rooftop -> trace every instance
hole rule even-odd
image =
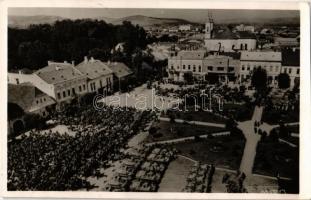
[[[192,60],[202,60],[205,56],[206,51],[202,50],[182,50],[181,52],[180,50],[175,58],[177,59]]]
[[[67,63],[63,63],[51,62],[49,61],[47,66],[41,69],[36,71],[35,74],[37,75],[45,81],[50,84],[54,84],[68,80],[70,80],[84,76],[79,70],[75,69],[75,67],[71,64]]]
[[[113,72],[108,66],[99,60],[96,60],[92,58],[89,61],[86,57],[85,60],[76,66],[76,70],[77,69],[82,73],[86,75],[89,79],[94,79],[100,77],[104,75],[112,74]]]
[[[211,38],[216,39],[256,39],[256,36],[254,34],[247,31],[239,31],[233,32],[228,28],[224,29],[226,30],[219,30],[216,32],[215,30],[213,37]]]
[[[133,73],[131,69],[127,67],[124,63],[118,62],[106,62],[105,64],[111,69],[116,77],[120,78],[125,77]]]
[[[47,96],[47,98],[49,98],[45,93],[40,90],[30,83],[23,83],[18,85],[12,84],[8,84],[8,102],[11,103],[15,103],[25,111],[29,111],[32,106],[35,99],[35,98],[43,96]]]
[[[269,51],[242,51],[241,54],[241,61],[245,60],[250,61],[264,61],[281,62],[282,60],[282,56],[281,52]]]

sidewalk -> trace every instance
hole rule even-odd
[[[225,128],[225,124],[221,124],[208,122],[196,121],[188,121],[181,119],[175,119],[175,122],[179,123],[183,123],[186,122],[190,124],[198,125],[207,126],[212,126],[216,127]],[[168,121],[169,123],[170,119],[170,118],[163,117],[159,117],[159,120],[164,121]]]

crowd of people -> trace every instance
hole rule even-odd
[[[57,124],[64,124],[70,127],[74,131],[74,135],[50,131],[44,134],[36,130],[32,130],[27,137],[25,134],[20,139],[16,139],[8,143],[8,190],[30,190],[51,191],[76,190],[82,188],[88,189],[92,187],[86,180],[87,177],[94,175],[99,176],[98,167],[109,167],[110,161],[121,159],[123,155],[120,150],[126,147],[128,140],[143,127],[146,118],[151,116],[149,111],[138,111],[133,108],[129,108],[121,110],[106,106],[105,111],[97,111],[91,106],[80,107],[75,105],[70,105],[62,112],[56,113],[53,118]]]

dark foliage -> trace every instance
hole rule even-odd
[[[135,26],[129,22],[125,21],[120,25],[116,25],[108,24],[104,21],[86,19],[81,20],[67,20],[57,21],[52,25],[47,24],[33,25],[26,29],[8,28],[8,66],[9,70],[25,68],[36,70],[45,66],[48,60],[63,62],[64,60],[71,61],[81,62],[84,56],[90,56],[105,61],[111,59],[124,62],[131,67],[131,57],[136,47],[137,48],[145,49],[147,42],[145,30],[141,27]],[[124,48],[122,54],[118,51],[111,51],[119,43],[124,43]]]

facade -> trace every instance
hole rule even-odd
[[[179,25],[179,31],[191,31],[192,27],[192,25],[190,24],[186,24],[184,25]]]
[[[76,70],[77,69],[83,74],[87,76],[87,91],[90,93],[95,92],[105,94],[111,93],[113,88],[113,71],[105,64],[99,60],[96,60],[92,58],[89,61],[87,57],[85,57],[83,62],[82,62],[76,66]]]
[[[134,72],[123,63],[119,62],[106,62],[104,63],[113,73],[113,89],[116,90],[121,90],[123,86],[128,86],[128,80],[129,78],[133,73]]]
[[[239,31],[246,31],[254,33],[255,31],[255,30],[254,26],[247,25],[241,24],[237,26],[236,25],[236,30]]]
[[[30,83],[22,83],[17,85],[13,84],[9,84],[8,87],[8,102],[11,103],[17,104],[20,108],[22,108],[25,113],[29,113],[38,114],[42,116],[42,117],[46,117],[48,114],[47,106],[48,107],[53,105],[57,102],[50,97],[46,94]]]
[[[185,73],[192,73],[193,77],[197,80],[216,82],[217,81],[228,81],[228,78],[236,75],[238,71],[239,61],[227,56],[219,55],[218,54],[212,55],[207,55],[206,51],[202,50],[192,51],[185,51],[183,50],[169,57],[168,62],[168,67],[167,72],[168,70],[169,79],[175,81],[185,81],[184,77]]]
[[[233,52],[247,50],[255,50],[256,48],[256,36],[251,33],[247,31],[241,31],[233,32],[227,28],[224,30],[214,30],[214,27],[213,22],[207,22],[205,26],[205,46],[207,50],[208,51],[229,52]]]
[[[285,73],[289,75],[290,81],[290,88],[294,87],[297,84],[299,84],[300,78],[300,51],[297,49],[293,49],[289,48],[287,49],[283,49],[282,52],[282,68],[281,73]]]
[[[282,65],[282,56],[281,52],[267,51],[243,51],[242,53],[241,51],[240,66],[240,70],[239,77],[240,81],[242,81],[249,78],[251,73],[255,68],[260,67],[266,70],[269,84],[277,84],[278,76],[280,74]]]
[[[40,78],[40,82],[35,84],[34,85],[46,93],[53,98],[58,102],[69,101],[76,97],[74,96],[81,95],[87,93],[87,76],[83,74],[72,65],[74,64],[51,62],[49,61],[47,66],[39,70],[34,73],[36,76]]]

